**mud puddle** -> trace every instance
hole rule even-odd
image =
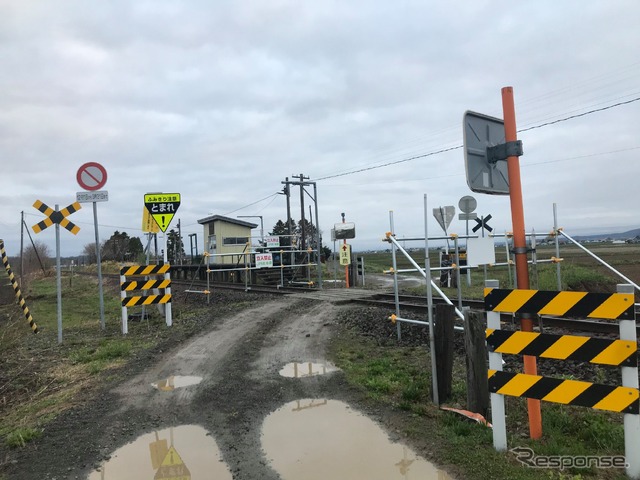
[[[279,375],[289,378],[301,378],[322,375],[338,371],[339,369],[334,365],[329,362],[320,362],[316,363],[312,362],[293,362],[287,364],[279,371]]]
[[[113,452],[110,459],[100,466],[99,470],[91,473],[87,480],[128,480],[178,478],[182,479],[199,478],[215,478],[219,480],[232,480],[232,475],[222,458],[217,444],[202,427],[194,425],[186,425],[161,430],[140,436],[134,441]]]
[[[171,376],[167,378],[157,382],[151,384],[152,387],[158,390],[163,391],[171,391],[177,388],[182,388],[198,384],[202,381],[202,377],[194,376]]]
[[[291,402],[273,412],[265,419],[262,429],[262,446],[271,467],[281,475],[284,480],[325,480],[329,478],[341,478],[375,480],[425,479],[452,480],[449,475],[428,462],[404,445],[391,442],[385,432],[372,420],[352,409],[344,402],[333,400],[306,399]]]

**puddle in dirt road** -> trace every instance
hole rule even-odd
[[[140,436],[133,442],[124,446],[112,453],[111,458],[101,466],[99,471],[93,471],[87,480],[118,480],[163,479],[214,478],[222,480],[231,480],[232,476],[225,463],[221,462],[221,454],[216,443],[201,426],[185,425],[161,430]]]
[[[279,372],[281,376],[289,378],[301,378],[322,375],[340,370],[336,366],[328,362],[312,363],[314,362],[294,362],[285,365]]]
[[[322,480],[329,478],[341,478],[374,480],[407,479],[425,479],[452,480],[449,475],[417,455],[408,447],[390,441],[384,431],[370,419],[353,410],[344,402],[333,400],[306,399],[291,402],[270,414],[264,421],[262,433],[262,445],[271,466],[285,480],[291,479]]]
[[[150,385],[158,390],[165,391],[171,391],[177,388],[180,388],[195,385],[202,381],[202,377],[192,376],[171,376],[167,378]]]

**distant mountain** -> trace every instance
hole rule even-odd
[[[572,236],[575,240],[582,241],[592,241],[615,240],[620,240],[635,239],[636,237],[640,237],[640,228],[618,233],[603,233],[591,235]]]

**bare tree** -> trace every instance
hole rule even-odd
[[[32,245],[28,245],[23,252],[23,256],[24,274],[28,274],[33,273],[39,270],[45,271],[52,267],[52,263],[50,250],[47,245],[39,241],[35,241]]]
[[[97,262],[97,255],[95,245],[95,243],[90,243],[85,245],[83,249],[82,254],[85,258],[86,263],[87,265],[96,264]]]

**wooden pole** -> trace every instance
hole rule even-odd
[[[489,403],[487,361],[488,351],[487,353],[484,315],[481,312],[464,309],[465,325],[465,341],[467,376],[467,410],[478,413],[486,417]]]
[[[438,396],[440,403],[446,401],[451,395],[453,364],[454,328],[455,308],[453,305],[443,304],[437,304],[435,308],[435,331],[434,335],[435,343],[436,362]]]

